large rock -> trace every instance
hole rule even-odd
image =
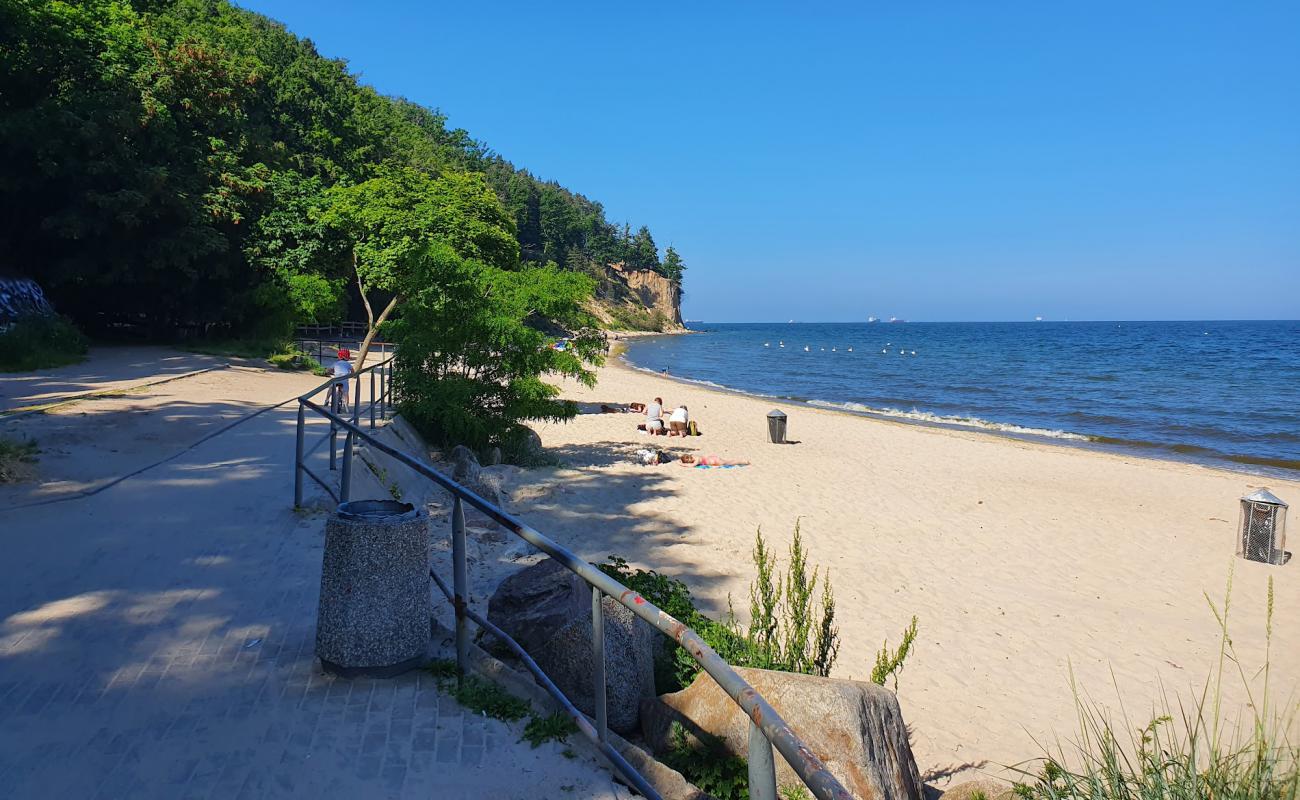
[[[567,697],[583,712],[594,716],[591,588],[580,578],[552,559],[547,559],[507,578],[489,600],[488,618],[522,646]],[[612,598],[603,598],[607,714],[610,727],[621,734],[636,731],[642,698],[653,698],[653,629]]]
[[[899,704],[894,694],[876,684],[738,667],[735,671],[758,691],[853,795],[861,800],[921,800],[923,787],[910,747]],[[657,754],[670,749],[670,726],[676,720],[690,733],[704,731],[721,738],[730,752],[745,757],[748,752],[749,718],[710,676],[702,672],[687,689],[643,702],[641,715],[644,738]],[[777,750],[777,780],[782,787],[801,782]]]
[[[989,779],[976,779],[957,784],[943,792],[940,800],[1014,800],[1016,796],[1011,787],[1005,783]]]

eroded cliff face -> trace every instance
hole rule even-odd
[[[611,270],[617,277],[621,277],[635,298],[646,308],[653,312],[660,312],[674,327],[682,327],[680,304],[680,286],[675,282],[652,270]]]

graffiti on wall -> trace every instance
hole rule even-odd
[[[30,279],[0,276],[0,325],[10,323],[20,316],[28,314],[53,314],[53,308],[45,297],[39,285]]]

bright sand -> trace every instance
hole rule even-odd
[[[644,402],[661,395],[669,408],[685,402],[704,435],[698,438],[649,437],[636,431],[635,415],[587,413],[568,423],[534,426],[566,468],[518,473],[508,506],[536,527],[595,561],[612,554],[681,578],[712,610],[725,610],[729,593],[741,618],[747,618],[750,553],[758,526],[783,559],[797,518],[812,562],[831,567],[842,646],[834,676],[866,680],[884,637],[894,644],[913,613],[919,618],[919,641],[899,680],[898,692],[920,769],[942,787],[948,771],[976,765],[991,773],[1041,753],[1032,740],[1070,739],[1076,726],[1070,669],[1082,690],[1117,711],[1121,697],[1133,726],[1144,724],[1161,689],[1191,699],[1218,662],[1220,633],[1203,593],[1221,603],[1230,566],[1235,569],[1230,626],[1237,651],[1250,672],[1263,663],[1267,579],[1274,578],[1273,696],[1294,705],[1300,669],[1300,560],[1279,568],[1233,559],[1239,496],[1261,485],[1300,505],[1300,483],[971,432],[923,427],[798,406],[781,406],[789,415],[789,447],[766,443],[765,417],[774,401],[730,394],[617,366],[603,368],[595,390],[567,382],[563,394],[586,404]],[[640,466],[631,460],[645,446],[752,461],[742,468],[701,470],[674,465]],[[1231,671],[1224,680],[1228,708],[1233,716],[1245,709],[1240,679]],[[1300,551],[1300,532],[1289,546]]]

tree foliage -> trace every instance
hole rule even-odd
[[[613,261],[659,265],[649,232],[643,228],[633,237],[609,223],[600,204],[512,165],[432,110],[360,84],[343,61],[325,58],[278,23],[220,0],[3,0],[0,4],[0,181],[0,244],[10,262],[40,282],[56,305],[81,323],[102,331],[118,324],[143,325],[155,333],[220,324],[253,334],[284,331],[295,322],[323,320],[342,315],[357,274],[376,291],[392,291],[393,258],[424,250],[428,240],[444,240],[465,257],[499,264],[509,260],[595,275]],[[477,210],[447,218],[473,223],[456,231],[423,212],[449,208],[449,201],[477,204]],[[414,219],[432,224],[435,235],[377,243]],[[362,251],[373,241],[379,251],[352,264],[352,239],[363,231]],[[390,201],[426,191],[442,194],[399,209]]]

